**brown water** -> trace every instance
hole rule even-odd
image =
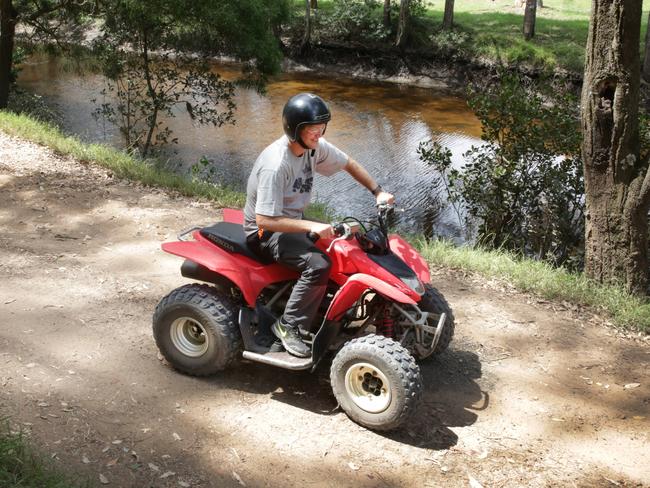
[[[406,210],[399,215],[399,228],[410,231],[419,231],[452,237],[461,235],[456,214],[448,208],[439,175],[419,160],[416,150],[421,141],[432,138],[452,150],[454,165],[462,165],[462,155],[471,145],[480,143],[480,124],[462,98],[434,90],[336,77],[319,76],[309,72],[284,74],[270,81],[265,96],[244,87],[237,90],[236,125],[218,128],[197,126],[189,117],[184,109],[179,109],[167,123],[179,140],[166,155],[171,165],[183,173],[204,156],[214,164],[216,179],[243,191],[249,171],[258,154],[270,143],[282,134],[281,113],[285,101],[293,94],[304,91],[316,92],[329,102],[333,116],[325,137],[363,164],[384,187],[395,194],[399,205]],[[91,100],[102,102],[101,90],[106,86],[100,75],[79,75],[62,69],[57,59],[35,59],[24,65],[19,78],[19,85],[42,96],[61,113],[65,130],[91,142],[105,142],[119,147],[121,143],[117,129],[93,118],[92,111],[97,107]],[[330,178],[316,177],[314,197],[328,204],[340,215],[370,216],[373,212],[371,195],[343,172]],[[215,65],[215,70],[227,78],[234,78],[237,74],[233,66]]]

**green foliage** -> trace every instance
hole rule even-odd
[[[332,10],[326,16],[322,23],[327,29],[328,34],[345,41],[361,41],[368,40],[373,41],[384,40],[388,37],[389,33],[382,24],[381,17],[381,5],[379,1],[375,0],[340,0],[335,2]]]
[[[446,181],[451,203],[461,202],[468,218],[478,221],[478,237],[480,242],[492,248],[503,248],[571,267],[579,267],[582,263],[584,220],[584,187],[580,154],[580,136],[576,115],[577,101],[568,95],[548,92],[541,96],[536,86],[525,86],[516,76],[501,74],[499,83],[474,88],[470,93],[469,104],[481,122],[484,144],[472,147],[464,156],[466,163],[462,170],[451,167],[451,153],[430,140],[420,145],[419,152],[421,159],[432,165]]]
[[[165,0],[150,0],[143,2],[120,0],[106,5],[106,20],[103,26],[103,34],[95,43],[97,53],[102,57],[104,73],[109,83],[106,91],[114,95],[108,102],[101,103],[96,113],[118,126],[125,139],[127,150],[138,153],[145,157],[154,146],[176,141],[162,119],[174,117],[176,107],[180,106],[186,109],[191,118],[199,124],[211,124],[217,126],[234,121],[234,85],[210,70],[207,58],[194,56],[180,49],[177,40],[177,28],[187,28],[191,23],[191,5],[186,5],[190,12],[180,7],[186,2]]]

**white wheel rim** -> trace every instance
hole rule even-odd
[[[189,317],[182,317],[175,320],[172,324],[170,328],[171,341],[177,350],[184,355],[190,357],[198,357],[206,353],[209,344],[208,337],[203,326],[195,320]]]
[[[358,407],[369,413],[379,413],[385,411],[390,404],[392,399],[390,383],[385,375],[377,368],[371,364],[367,363],[356,363],[348,368],[345,377],[345,386],[347,394]]]

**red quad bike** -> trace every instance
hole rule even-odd
[[[417,360],[424,360],[446,350],[454,334],[454,317],[446,300],[431,284],[427,262],[404,240],[396,235],[387,236],[386,217],[392,206],[379,204],[377,224],[350,218],[334,225],[336,238],[316,240],[316,246],[325,251],[332,261],[330,281],[312,330],[300,330],[304,341],[311,346],[311,357],[300,358],[289,355],[270,333],[270,325],[281,315],[298,274],[277,263],[263,261],[248,248],[242,225],[242,211],[226,209],[223,221],[208,227],[190,229],[179,236],[179,241],[163,243],[163,251],[186,258],[181,267],[182,276],[206,283],[183,285],[164,297],[157,306],[153,318],[153,334],[162,355],[177,371],[196,376],[211,375],[231,365],[242,356],[248,360],[291,370],[313,370],[328,353],[335,352],[330,368],[331,385],[338,403],[352,420],[370,429],[389,430],[399,427],[415,412],[421,395],[422,384]]]

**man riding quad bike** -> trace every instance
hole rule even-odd
[[[183,275],[211,285],[185,285],[161,300],[154,315],[154,335],[161,352],[175,368],[192,375],[212,374],[230,365],[243,352],[244,358],[288,369],[314,369],[329,351],[337,351],[331,366],[331,384],[339,404],[353,420],[372,429],[386,430],[398,427],[415,411],[422,388],[417,359],[425,359],[446,349],[453,335],[453,316],[445,299],[431,286],[427,263],[407,242],[397,236],[388,236],[385,219],[395,197],[381,189],[362,166],[322,138],[331,115],[326,103],[313,94],[299,94],[288,101],[283,112],[285,135],[265,149],[255,163],[249,179],[245,212],[224,210],[224,222],[190,232],[193,239],[163,244],[163,250],[187,258],[181,269]],[[376,196],[379,217],[375,226],[349,217],[337,224],[324,224],[303,219],[303,211],[310,199],[314,171],[328,176],[343,168]]]

